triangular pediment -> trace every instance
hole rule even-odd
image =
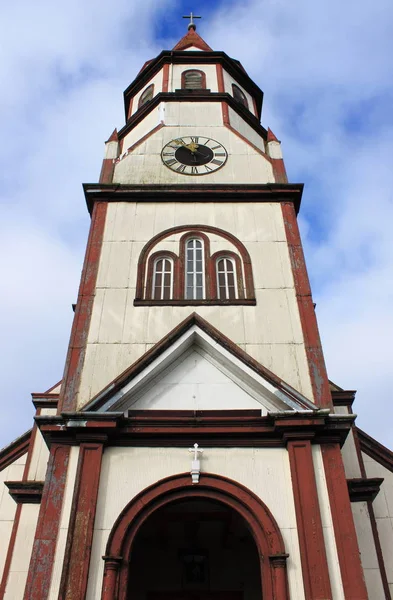
[[[94,399],[89,404],[84,410],[106,412],[136,410],[190,410],[194,411],[259,409],[263,416],[271,412],[314,410],[315,406],[298,392],[255,361],[197,315],[193,315],[172,332]]]

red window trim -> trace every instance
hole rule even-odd
[[[140,108],[149,102],[154,96],[154,84],[149,84],[141,93],[138,102],[138,109]],[[150,89],[151,87],[152,89],[152,98],[149,100],[142,103],[142,97],[145,92]]]
[[[204,71],[197,69],[188,69],[184,71],[183,71],[181,75],[181,89],[206,89],[206,75]],[[186,74],[190,72],[197,72],[201,74],[202,75],[201,80],[202,85],[201,88],[187,88],[186,85]]]
[[[179,244],[179,253],[180,257],[179,261],[180,265],[179,290],[179,294],[178,298],[185,299],[185,276],[186,262],[185,258],[186,254],[186,244],[191,239],[201,239],[203,242],[204,258],[205,280],[205,299],[211,299],[211,283],[209,274],[210,250],[210,241],[208,237],[198,230],[191,230],[181,237]]]
[[[179,278],[179,259],[177,255],[170,251],[166,251],[164,250],[153,253],[149,258],[146,285],[146,291],[145,295],[146,299],[159,302],[160,304],[166,300],[153,300],[154,288],[153,289],[154,282],[153,278],[154,274],[154,266],[155,262],[159,259],[168,258],[173,261],[173,296],[172,301],[179,298],[177,287],[177,282]]]
[[[244,291],[243,278],[242,267],[242,263],[239,256],[235,253],[231,251],[222,250],[217,252],[211,256],[210,260],[211,262],[212,274],[211,278],[213,283],[212,288],[212,297],[221,300],[218,298],[217,279],[217,265],[218,261],[222,258],[227,258],[232,259],[235,263],[236,272],[237,294],[237,300],[242,300],[245,298]],[[227,301],[232,302],[223,298],[222,301]]]
[[[237,102],[242,105],[249,110],[249,106],[247,98],[245,94],[237,84],[232,83],[232,94],[234,98]],[[240,92],[242,97],[244,101],[241,101],[236,98],[234,91],[235,88]]]
[[[145,244],[141,252],[138,263],[136,287],[135,306],[148,305],[173,305],[177,303],[181,305],[226,304],[240,304],[255,305],[255,295],[250,255],[244,245],[232,234],[216,227],[205,225],[182,225],[165,230],[155,236]],[[210,256],[210,241],[207,234],[211,233],[225,239],[235,246],[239,253],[240,257],[229,250],[222,250],[223,255],[233,257],[236,262],[238,282],[238,300],[218,300],[217,293],[215,261],[222,251]],[[205,274],[206,280],[205,284],[206,300],[186,300],[184,296],[185,274],[185,264],[184,260],[186,240],[192,237],[198,237],[204,241],[205,263]],[[174,283],[173,300],[152,300],[152,282],[154,261],[159,255],[172,257],[174,261]],[[185,232],[179,242],[179,248],[180,256],[165,250],[148,255],[159,242],[172,235]],[[146,272],[146,262],[148,267]]]
[[[130,501],[119,515],[110,533],[103,558],[105,562],[102,587],[101,600],[126,600],[132,585],[129,566],[132,559],[132,550],[135,539],[146,520],[160,508],[182,500],[210,499],[225,505],[234,510],[247,524],[251,532],[257,548],[260,561],[261,595],[264,600],[289,600],[286,562],[288,557],[281,532],[274,517],[264,502],[246,487],[223,476],[202,473],[198,487],[192,485],[190,476],[187,472],[160,480],[146,488]]]

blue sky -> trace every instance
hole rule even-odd
[[[281,141],[290,181],[305,183],[300,223],[330,378],[346,389],[359,389],[355,409],[359,414],[358,425],[387,445],[393,446],[390,401],[393,284],[392,267],[393,178],[390,158],[393,154],[392,17],[392,0],[328,1],[251,0],[223,2],[132,1],[74,0],[54,2],[21,0],[3,7],[3,38],[0,53],[0,124],[3,142],[0,147],[0,199],[1,293],[0,297],[2,421],[0,431],[0,448],[31,426],[30,392],[45,390],[61,378],[72,319],[71,304],[75,301],[89,223],[80,183],[98,181],[105,139],[124,122],[122,93],[146,60],[173,46],[187,29],[182,15],[191,11],[204,17],[198,23],[198,31],[215,50],[223,50],[239,60],[265,93],[262,125],[271,127]]]

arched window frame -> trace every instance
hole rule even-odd
[[[183,225],[173,227],[159,233],[146,243],[139,256],[134,306],[149,305],[170,305],[235,304],[256,305],[251,259],[243,243],[230,233],[224,230],[208,225],[189,226]],[[205,268],[205,298],[196,300],[185,299],[185,254],[187,239],[198,238],[203,240]],[[157,256],[172,256],[174,264],[174,273],[173,300],[156,300],[152,298],[152,291],[154,260]],[[222,256],[231,257],[235,261],[236,269],[238,295],[236,299],[226,300],[219,300],[217,291],[216,260]],[[153,252],[155,246],[170,237],[181,233],[185,232],[179,240],[179,255],[165,250]],[[223,250],[210,255],[210,242],[209,235],[219,236],[234,246],[238,252]]]
[[[146,287],[146,299],[159,302],[171,301],[179,298],[177,282],[178,278],[178,258],[175,253],[167,251],[159,251],[152,254],[149,258],[148,263]],[[157,298],[154,297],[155,293],[155,286],[156,266],[158,261],[165,259],[170,261],[172,267],[171,272],[171,294],[169,299]]]
[[[186,239],[184,247],[184,286],[183,291],[185,300],[205,300],[207,296],[206,293],[206,258],[204,252],[205,248],[204,241],[200,236],[191,236]],[[196,266],[198,249],[200,250],[201,262],[201,271],[197,270]],[[188,271],[189,255],[190,250],[192,251],[193,271]],[[190,298],[188,295],[188,290],[191,286],[188,285],[188,278],[190,274],[193,280],[192,283],[192,294]],[[202,288],[201,297],[198,297],[198,288]],[[201,278],[201,285],[197,284],[198,274]],[[191,243],[200,243],[200,249],[195,244],[190,248]]]
[[[154,95],[154,84],[150,84],[143,90],[139,98],[138,103],[138,109],[145,105],[146,104],[151,101]],[[146,100],[143,101],[143,97],[150,89],[151,91],[151,97],[150,97]]]
[[[236,253],[229,251],[223,250],[212,255],[211,260],[212,268],[213,272],[211,278],[213,283],[212,288],[212,293],[213,297],[221,301],[230,303],[232,299],[219,297],[218,274],[218,263],[221,259],[226,258],[230,260],[234,264],[235,270],[235,288],[236,296],[235,300],[243,300],[245,297],[245,292],[243,278],[242,260]]]
[[[205,72],[198,69],[189,69],[184,71],[183,71],[181,75],[181,88],[184,89],[197,90],[202,89],[206,89],[206,76]],[[190,72],[195,72],[200,74],[201,76],[201,87],[199,88],[188,88],[186,84],[187,74],[192,73]]]
[[[246,96],[239,86],[235,85],[237,84],[232,84],[232,94],[235,100],[245,107],[245,108],[249,109],[248,101]]]

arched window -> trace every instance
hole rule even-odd
[[[248,102],[246,96],[238,86],[234,84],[232,84],[232,91],[234,99],[248,109]]]
[[[143,248],[138,263],[137,279],[134,305],[184,305],[217,304],[256,305],[250,254],[242,243],[230,233],[212,226],[204,225],[191,226],[181,225],[166,230],[153,237]],[[220,250],[211,253],[212,241],[213,247],[219,244]]]
[[[204,253],[203,243],[202,239],[192,238],[186,242],[185,271],[185,298],[191,300],[205,299],[205,276]]]
[[[143,91],[139,99],[138,108],[139,108],[148,102],[153,98],[154,88],[154,84],[151,84]]]
[[[157,300],[171,300],[173,297],[173,262],[171,258],[166,257],[156,258],[154,264],[152,290],[152,299]]]
[[[199,70],[187,70],[182,73],[182,89],[206,89],[206,80],[205,73]]]
[[[238,297],[237,285],[236,266],[233,259],[226,257],[222,257],[217,260],[216,265],[217,286],[218,298],[221,300],[232,300]]]

